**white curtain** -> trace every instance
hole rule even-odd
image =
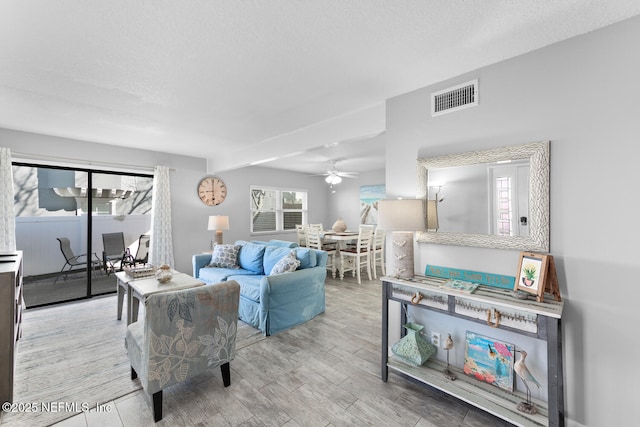
[[[149,257],[149,262],[154,265],[158,265],[167,264],[174,269],[174,261],[172,240],[171,213],[171,204],[169,168],[164,166],[156,166],[154,172],[151,228],[152,232]]]
[[[0,206],[0,253],[11,252],[16,251],[15,222],[14,194],[11,159],[11,153],[9,148],[0,147],[0,195],[1,199]]]

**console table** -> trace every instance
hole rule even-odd
[[[518,426],[564,426],[564,407],[561,320],[563,302],[537,302],[533,300],[519,300],[511,296],[509,290],[480,286],[472,293],[463,293],[444,287],[445,279],[428,276],[417,276],[409,279],[382,277],[382,350],[381,379],[387,382],[389,369],[440,390]],[[490,323],[498,331],[502,329],[546,341],[547,351],[548,402],[534,401],[538,414],[531,415],[516,410],[518,403],[526,399],[525,393],[507,391],[464,375],[461,370],[449,366],[457,375],[455,382],[448,379],[442,374],[446,364],[437,360],[428,360],[423,366],[415,367],[402,362],[391,356],[388,333],[389,317],[389,301],[397,301],[403,305],[428,310],[474,322],[486,324]],[[406,310],[402,309],[400,322],[401,336],[406,335],[403,326],[406,322]],[[417,292],[421,298],[414,298]]]

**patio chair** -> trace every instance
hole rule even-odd
[[[59,241],[61,251],[65,259],[65,263],[55,279],[53,284],[56,283],[62,273],[65,273],[64,278],[66,280],[69,273],[76,267],[82,267],[86,268],[87,265],[86,254],[75,255],[71,247],[69,238],[64,237],[55,238]],[[91,270],[95,272],[95,271],[100,269],[102,264],[96,253],[93,253],[91,259]],[[80,271],[78,268],[76,271]]]
[[[144,264],[148,263],[149,252],[150,240],[150,235],[143,234],[139,236],[138,242],[138,246],[134,260],[134,264]]]
[[[150,239],[150,235],[141,235],[138,240],[138,248],[135,257],[133,257],[132,265],[141,264],[148,264]],[[117,297],[118,301],[117,308],[117,320],[121,320],[123,308],[124,298],[128,290],[127,283],[117,279]]]
[[[134,264],[134,259],[125,245],[124,239],[124,235],[121,231],[115,233],[106,233],[102,234],[103,242],[103,250],[102,257],[104,270],[105,270],[109,276],[111,272],[122,271],[124,266]]]

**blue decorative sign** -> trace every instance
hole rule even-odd
[[[515,285],[515,277],[475,271],[458,269],[438,266],[427,265],[425,271],[425,275],[435,277],[457,279],[493,287],[507,289],[513,289]]]

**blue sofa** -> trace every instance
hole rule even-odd
[[[238,268],[229,268],[209,267],[211,254],[199,254],[192,256],[193,276],[209,284],[230,280],[234,280],[240,284],[239,319],[261,330],[264,335],[269,336],[303,323],[325,311],[325,288],[327,252],[299,247],[296,243],[274,240],[267,242],[256,242],[238,241],[234,243],[240,246],[237,259]],[[282,258],[288,255],[292,250],[296,250],[296,257],[300,262],[300,266],[293,272],[281,274],[269,274],[276,263]]]

